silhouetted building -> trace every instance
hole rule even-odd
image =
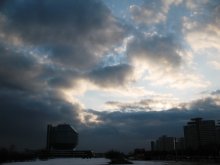
[[[48,125],[47,130],[47,150],[72,150],[77,146],[78,142],[78,134],[70,125],[66,124],[61,124],[56,126]]]
[[[175,141],[175,150],[184,150],[185,148],[185,141],[183,137],[179,138],[176,138]]]
[[[158,151],[174,151],[175,149],[175,138],[173,137],[168,137],[166,135],[159,137],[156,141],[156,145],[155,149]]]
[[[219,147],[220,145],[220,120],[219,120],[216,127],[216,142]]]
[[[155,151],[155,142],[153,141],[151,141],[151,151]]]
[[[188,149],[192,149],[196,150],[202,147],[214,145],[216,141],[216,132],[215,121],[213,120],[202,120],[202,118],[192,118],[190,122],[189,121],[185,127],[184,125],[184,135],[186,147]]]
[[[145,154],[146,152],[144,148],[136,148],[134,151],[134,158],[137,160],[141,160],[145,159]]]

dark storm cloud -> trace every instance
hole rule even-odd
[[[11,51],[9,47],[8,49],[7,46],[3,44],[0,44],[0,89],[3,88],[26,90],[37,90],[42,87],[39,83],[35,83],[35,79],[37,82],[36,76],[41,72],[41,68],[37,64],[35,59],[27,54],[22,54],[24,53],[16,51]]]
[[[43,64],[39,63],[38,58],[33,56],[28,52],[22,51],[16,48],[13,50],[5,44],[0,44],[0,88],[5,89],[4,88],[8,89],[21,90],[32,92],[41,92],[50,88],[55,90],[60,88],[64,88],[74,87],[74,82],[75,82],[82,77],[81,73],[73,69],[67,69],[61,68],[54,64],[54,65]]]
[[[0,139],[1,143],[0,146],[7,146],[11,144],[17,145],[18,149],[23,149],[24,147],[33,148],[41,148],[45,147],[46,129],[47,124],[54,123],[62,123],[66,122],[75,125],[79,124],[78,115],[80,107],[76,105],[69,104],[61,99],[56,93],[52,92],[47,92],[36,94],[37,93],[31,94],[24,91],[18,91],[5,89],[0,91],[0,100],[1,98],[0,107],[1,111],[0,120],[0,129],[2,133]]]
[[[37,0],[24,1],[8,0],[0,3],[0,29],[1,33],[0,37],[1,41],[0,46],[0,96],[1,100],[0,105],[0,131],[4,132],[0,139],[0,146],[14,144],[18,147],[40,148],[44,147],[46,130],[47,123],[58,123],[67,122],[77,127],[81,127],[81,121],[79,117],[83,110],[81,106],[76,103],[68,103],[60,92],[60,89],[74,88],[78,79],[89,79],[86,74],[89,68],[94,69],[99,62],[103,55],[122,39],[124,33],[121,26],[106,7],[99,1],[90,0],[86,1],[76,0],[66,0],[62,1],[56,0]],[[107,83],[108,78],[97,71],[91,77],[96,76],[94,83],[100,84],[98,80],[102,75]],[[127,68],[122,66],[117,68],[121,77]],[[113,71],[117,75],[117,70],[109,68],[106,73],[114,76],[109,72]]]
[[[49,56],[50,60],[61,65],[78,68],[88,69],[98,63],[104,53],[109,50],[112,46],[118,42],[120,42],[124,34],[121,26],[115,18],[111,16],[110,10],[97,0],[94,1],[90,0],[86,1],[76,0],[66,0],[62,1],[56,0],[40,0],[20,1],[10,0],[3,4],[0,11],[5,17],[5,21],[2,29],[6,35],[6,39],[12,36],[17,37],[21,42],[43,49]]]
[[[41,80],[44,80],[45,82],[48,86],[49,87],[56,89],[63,88],[73,88],[77,87],[77,81],[82,78],[82,73],[74,69],[70,69],[66,68],[66,69],[58,67],[59,66],[53,65],[47,65],[42,67],[43,71],[39,77],[37,77]]]
[[[115,87],[122,86],[132,81],[132,74],[133,70],[132,66],[125,64],[118,64],[120,65],[111,66],[95,69],[91,72],[89,74],[90,81],[94,82],[96,84],[102,87]]]
[[[67,122],[76,125],[80,123],[78,114],[82,111],[80,106],[76,104],[70,104],[63,99],[57,89],[59,87],[67,86],[68,76],[73,74],[75,72],[63,72],[59,69],[52,68],[43,64],[39,64],[37,59],[27,52],[22,51],[18,49],[11,50],[11,48],[4,44],[0,44],[0,111],[0,130],[2,133],[0,139],[0,146],[8,146],[12,144],[16,145],[19,149],[23,149],[24,147],[33,148],[41,148],[45,146],[46,129],[46,125],[50,123],[58,123]]]

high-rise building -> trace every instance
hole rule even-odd
[[[179,150],[184,150],[185,148],[185,141],[183,137],[179,138],[176,138],[175,143],[175,150],[179,151],[177,150],[181,151]]]
[[[189,121],[185,127],[184,125],[184,132],[185,144],[187,149],[193,149],[195,150],[201,148],[201,147],[210,146],[216,143],[216,130],[215,121],[213,120],[202,120],[202,118],[192,118],[190,122]]]
[[[156,140],[156,150],[159,151],[174,151],[175,149],[175,138],[173,137],[168,137],[165,135],[164,135],[160,137]]]
[[[77,146],[78,142],[78,134],[70,125],[66,124],[61,124],[56,126],[48,125],[47,128],[47,150],[72,150]]]
[[[218,124],[216,127],[216,142],[218,147],[220,147],[220,121],[219,119]]]
[[[155,142],[153,141],[151,141],[151,151],[155,151]]]

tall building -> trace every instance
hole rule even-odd
[[[218,124],[216,127],[216,142],[218,147],[220,147],[220,121],[219,119]]]
[[[56,126],[48,125],[47,128],[47,150],[72,150],[77,146],[78,142],[78,134],[70,125],[66,124],[61,124]]]
[[[214,145],[216,141],[216,130],[215,121],[213,120],[202,120],[202,118],[192,118],[190,122],[189,121],[185,127],[184,125],[184,132],[185,144],[187,149],[191,149],[195,150],[200,148],[202,147]]]
[[[158,151],[174,151],[175,149],[175,138],[173,137],[168,137],[165,135],[164,135],[160,137],[156,140],[156,145],[155,149]]]
[[[151,141],[151,151],[155,151],[155,142],[153,141]]]
[[[185,141],[183,137],[179,138],[176,138],[175,143],[175,150],[180,151],[180,150],[184,150],[185,148]]]

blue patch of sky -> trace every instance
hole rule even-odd
[[[114,53],[110,53],[106,55],[105,56],[102,60],[100,64],[102,68],[103,67],[112,66],[123,64],[127,64],[128,63],[127,58],[125,54],[126,53],[119,53],[121,54],[116,53],[112,52]]]
[[[165,25],[167,29],[168,34],[169,33],[173,33],[177,35],[178,36],[182,35],[181,34],[182,24],[182,19],[184,16],[189,17],[190,15],[188,11],[185,6],[181,5],[175,6],[177,5],[172,5],[167,15],[166,25]]]
[[[143,4],[143,0],[102,0],[106,5],[112,12],[113,15],[117,17],[127,19],[125,18],[129,15],[129,11],[128,10],[131,5],[141,5]]]

